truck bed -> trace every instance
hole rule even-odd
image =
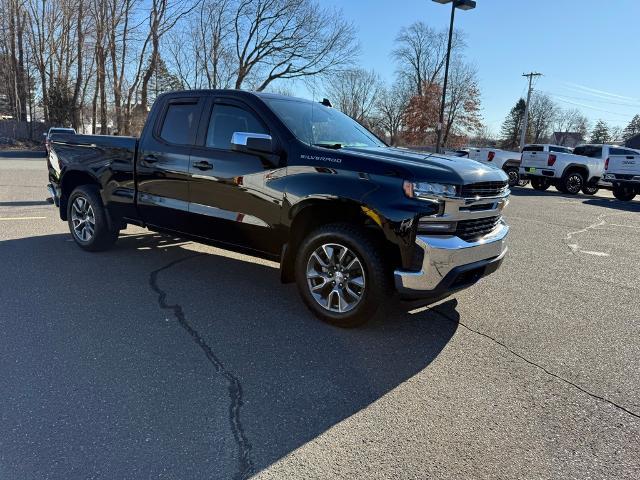
[[[51,141],[51,150],[48,163],[50,183],[59,186],[59,181],[61,174],[64,170],[71,170],[85,172],[95,179],[110,179],[103,183],[103,198],[108,206],[121,210],[122,216],[130,216],[135,214],[135,197],[136,193],[135,174],[135,162],[138,145],[138,139],[134,137],[98,135],[87,135],[53,134]]]

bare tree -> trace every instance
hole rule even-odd
[[[568,133],[580,133],[584,139],[586,138],[589,132],[589,120],[577,109],[559,109],[555,116],[554,127],[554,131],[560,134],[560,138],[555,138],[560,144],[564,144],[566,142]]]
[[[260,91],[264,90],[269,84],[278,79],[292,79],[326,74],[337,71],[351,64],[357,50],[353,26],[345,20],[339,12],[323,8],[311,0],[240,0],[234,16],[235,51],[237,64],[235,88],[251,86]]]
[[[437,31],[422,22],[418,21],[401,30],[395,40],[396,48],[391,52],[397,64],[397,74],[413,86],[414,94],[423,96],[425,84],[434,84],[441,74],[445,65],[448,37],[448,31]],[[460,33],[454,31],[452,46],[452,55],[456,56],[465,46],[464,38]]]
[[[399,140],[401,130],[404,116],[410,96],[407,88],[399,82],[390,87],[383,87],[377,99],[376,106],[378,124],[388,136],[390,145],[397,145]]]
[[[380,90],[380,80],[378,76],[375,72],[362,69],[354,69],[340,72],[333,76],[327,80],[326,89],[327,93],[333,104],[344,113],[362,124],[369,124],[370,117],[376,103]]]
[[[458,57],[451,66],[449,82],[445,106],[445,116],[443,144],[458,143],[464,142],[460,137],[474,132],[483,126],[480,111],[480,93],[477,76],[477,69],[473,66],[465,63]]]
[[[535,93],[532,97],[529,109],[529,114],[528,133],[530,140],[534,143],[538,143],[543,141],[550,135],[553,124],[559,109],[558,107],[548,95],[539,93]]]

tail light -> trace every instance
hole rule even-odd
[[[548,166],[550,167],[554,165],[556,161],[557,158],[556,155],[552,154],[549,154],[548,159]]]
[[[492,161],[495,157],[495,152],[493,151],[489,151],[488,156],[488,161]]]
[[[604,169],[607,170],[608,170],[609,162],[610,159],[608,157],[605,161]]]

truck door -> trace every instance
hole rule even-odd
[[[141,140],[137,160],[138,191],[137,196],[140,215],[147,224],[186,233],[188,226],[189,181],[189,155],[196,138],[203,102],[199,96],[189,96],[184,98],[172,98],[160,109],[153,125],[148,125]]]
[[[232,99],[212,98],[205,109],[206,113],[203,117],[203,127],[200,131],[201,138],[191,152],[190,214],[192,233],[204,237],[229,244],[273,254],[279,254],[282,242],[277,239],[282,200],[282,192],[269,186],[276,176],[277,181],[278,166],[259,156],[231,150],[231,140],[234,132],[241,132],[272,135],[270,129],[257,113],[241,102]]]

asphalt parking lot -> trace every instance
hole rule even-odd
[[[394,315],[354,330],[339,330],[316,321],[303,306],[293,285],[281,286],[276,264],[129,227],[112,251],[93,255],[77,249],[55,209],[45,202],[45,158],[0,152],[0,475],[1,479],[176,478],[466,478],[533,479],[640,478],[640,202],[621,203],[604,191],[593,197],[515,189],[506,213],[511,229],[510,253],[499,271],[466,291],[429,309]]]

